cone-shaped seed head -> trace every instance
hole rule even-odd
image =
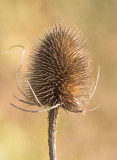
[[[31,54],[29,59],[29,63],[28,70],[26,76],[37,97],[43,106],[53,106],[59,103],[61,107],[67,110],[74,112],[79,112],[83,102],[85,104],[86,100],[89,98],[91,90],[91,83],[92,85],[91,76],[92,70],[90,64],[89,56],[87,52],[86,48],[79,31],[77,29],[73,29],[65,26],[59,25],[55,25],[45,33],[43,39],[38,41]],[[35,97],[30,89],[27,85],[25,94],[30,98],[30,102],[37,104]]]

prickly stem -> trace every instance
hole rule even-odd
[[[48,114],[49,123],[48,132],[48,140],[49,150],[49,154],[50,160],[56,160],[56,128],[57,122],[58,108],[56,108],[51,110],[50,110]]]

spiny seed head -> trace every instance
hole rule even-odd
[[[38,41],[31,54],[29,60],[28,70],[26,76],[36,95],[39,100],[43,106],[47,106],[51,107],[59,103],[62,108],[69,111],[76,112],[80,112],[82,104],[83,106],[86,102],[90,96],[92,80],[91,79],[91,75],[92,71],[88,54],[85,46],[81,36],[77,29],[73,29],[69,27],[61,25],[55,25],[45,33],[43,39]],[[25,85],[26,89],[25,93],[32,103],[37,104],[37,102],[34,95],[29,87]]]

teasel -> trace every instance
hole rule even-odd
[[[84,40],[82,36],[81,31],[75,27],[70,27],[63,25],[55,25],[49,29],[45,32],[43,37],[38,40],[30,55],[29,54],[29,59],[26,73],[24,77],[24,81],[23,90],[21,87],[18,80],[18,76],[21,68],[23,65],[23,57],[25,50],[23,47],[23,53],[21,59],[21,64],[18,70],[16,75],[16,79],[17,85],[24,98],[23,100],[15,96],[14,97],[18,100],[28,105],[40,107],[44,109],[36,110],[30,110],[21,108],[11,103],[11,105],[18,109],[28,112],[39,112],[48,111],[49,126],[48,129],[48,136],[49,152],[50,160],[56,160],[56,129],[57,117],[59,109],[62,108],[67,111],[78,113],[84,113],[86,107],[93,95],[95,91],[99,77],[99,72],[98,70],[97,80],[95,85],[93,81],[91,59]],[[23,46],[18,45],[22,48]]]

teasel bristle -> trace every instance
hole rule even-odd
[[[85,42],[79,30],[74,27],[74,28],[62,25],[55,25],[46,31],[43,38],[39,39],[32,51],[30,55],[29,60],[28,70],[24,79],[28,79],[29,83],[41,104],[44,106],[48,106],[51,107],[58,104],[64,109],[73,112],[82,112],[82,106],[86,104],[90,95],[91,91],[92,83],[92,70],[90,58],[89,54],[86,47]],[[37,101],[29,86],[30,85],[25,85],[25,94],[28,99],[26,98],[29,102],[38,105]]]

